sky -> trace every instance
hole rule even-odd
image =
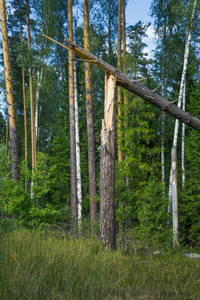
[[[147,47],[144,51],[148,53],[149,57],[153,57],[152,51],[155,47],[153,40],[154,35],[153,24],[154,20],[151,18],[150,13],[150,8],[152,0],[128,0],[128,3],[126,9],[126,19],[127,25],[133,25],[140,21],[147,23],[147,22],[151,22],[151,26],[148,28],[147,33],[148,37],[144,39],[144,41],[147,45]]]

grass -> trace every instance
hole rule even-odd
[[[151,252],[143,254],[135,252],[135,255],[126,255],[118,251],[107,253],[98,241],[91,239],[80,238],[76,239],[72,238],[59,238],[53,235],[44,235],[21,230],[17,230],[7,235],[0,233],[0,299],[17,299],[21,300],[26,299],[42,300],[65,299],[107,299],[200,299],[200,261],[196,260],[190,260],[180,254],[171,253],[164,256],[156,256]]]

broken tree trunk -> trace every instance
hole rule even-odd
[[[116,77],[117,83],[119,85],[138,96],[172,116],[178,119],[189,126],[200,132],[200,120],[188,113],[179,108],[167,100],[163,97],[153,92],[153,91],[142,85],[138,82],[109,64],[83,49],[83,48],[74,43],[73,43],[66,39],[64,40],[70,45],[69,47],[45,35],[42,35],[68,50],[72,50],[73,52],[84,60],[88,60],[91,63],[103,69]]]
[[[116,116],[116,78],[112,75],[106,73],[105,78],[105,90],[104,113],[104,119],[102,120],[101,143],[101,151],[100,186],[100,230],[101,238],[104,244],[110,249],[115,249],[116,247],[115,217],[115,136],[116,132],[115,128]]]

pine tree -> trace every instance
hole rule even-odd
[[[96,223],[97,215],[97,202],[95,201],[96,189],[96,179],[95,156],[95,147],[94,130],[93,117],[92,96],[92,92],[91,69],[90,64],[89,62],[85,62],[85,75],[86,97],[86,103],[87,125],[88,147],[88,162],[89,180],[89,184],[90,206],[90,219],[92,223]],[[88,0],[84,0],[83,4],[84,10],[84,49],[90,52],[90,48],[89,25],[89,13]]]
[[[18,180],[19,175],[18,170],[18,159],[17,138],[17,134],[15,118],[14,102],[13,97],[13,89],[12,85],[11,68],[9,53],[8,37],[7,30],[6,9],[5,2],[6,1],[2,0],[0,4],[1,25],[2,37],[2,43],[3,53],[5,78],[6,88],[6,92],[8,107],[8,119],[10,138],[11,157],[12,161],[12,179],[14,180]]]

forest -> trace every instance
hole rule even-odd
[[[152,24],[140,20],[135,24],[127,24],[126,16],[128,0],[0,0],[1,31],[0,66],[0,230],[0,299],[6,299],[167,299],[200,299],[200,268],[198,257],[200,241],[200,105],[198,98],[200,94],[199,51],[199,0],[152,0],[148,11],[153,20]],[[154,28],[154,51],[150,57],[145,42],[149,28]]]
[[[119,245],[127,246],[134,241],[142,245],[154,246],[166,244],[173,245],[198,246],[200,241],[200,158],[199,154],[200,140],[200,132],[176,119],[176,113],[168,114],[117,84],[116,91],[116,136],[113,140],[113,162],[114,173],[112,191],[110,183],[101,185],[102,172],[111,174],[113,170],[101,166],[102,148],[102,120],[104,116],[105,83],[105,71],[88,60],[73,53],[66,41],[71,41],[123,73],[137,83],[140,88],[147,88],[179,108],[200,119],[199,90],[199,3],[195,0],[153,0],[149,12],[154,19],[155,47],[153,58],[149,58],[145,50],[146,45],[144,41],[150,24],[142,21],[126,26],[126,0],[93,0],[89,1],[55,0],[13,0],[7,1],[1,0],[1,29],[2,37],[1,60],[2,70],[0,80],[2,105],[0,116],[0,214],[2,220],[13,219],[23,228],[43,230],[54,228],[77,235],[83,233],[98,236],[105,244],[114,249]],[[105,201],[109,202],[111,197],[113,202],[107,207]],[[58,42],[53,42],[49,37]]]

